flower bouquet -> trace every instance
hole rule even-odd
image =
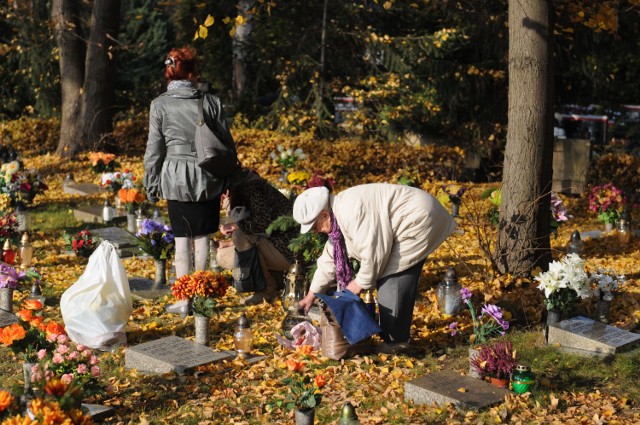
[[[285,149],[282,145],[278,144],[275,151],[270,152],[270,158],[277,164],[279,164],[282,168],[287,169],[292,168],[301,160],[306,158],[306,155],[301,148],[294,149],[290,148]]]
[[[484,376],[500,380],[508,380],[513,370],[517,365],[517,359],[516,350],[514,350],[510,341],[497,341],[482,346],[477,356],[471,360],[471,364],[477,372]],[[505,383],[499,386],[506,386]]]
[[[287,180],[290,184],[298,186],[305,186],[310,178],[310,175],[305,171],[295,171],[290,173],[289,173],[287,177]]]
[[[144,219],[141,223],[140,231],[135,235],[139,242],[140,249],[157,260],[165,260],[170,258],[175,242],[171,226],[149,219]]]
[[[17,242],[19,237],[18,224],[15,213],[8,213],[0,216],[0,244],[4,244],[7,239],[11,240],[15,246]]]
[[[589,210],[598,214],[598,219],[606,224],[614,224],[618,221],[620,214],[623,210],[626,202],[623,192],[612,184],[608,183],[609,184],[593,186],[588,198],[589,206]]]
[[[89,152],[88,155],[91,165],[93,171],[97,173],[111,172],[115,170],[119,165],[115,160],[116,156],[114,154],[101,152]]]
[[[449,201],[453,204],[460,205],[462,201],[462,196],[467,190],[467,188],[463,186],[455,184],[448,184],[441,188],[444,193],[448,198]]]
[[[592,283],[592,293],[597,299],[605,301],[613,301],[613,293],[617,292],[625,282],[625,276],[616,274],[613,270],[605,269],[607,270],[599,269],[595,272],[590,274],[590,279]]]
[[[335,181],[332,177],[325,176],[324,172],[320,170],[316,170],[308,181],[307,184],[306,189],[314,187],[326,187],[331,192],[335,185]]]
[[[223,297],[226,293],[229,286],[228,279],[222,274],[216,272],[206,271],[197,271],[192,274],[182,276],[176,280],[172,287],[172,293],[175,298],[179,300],[189,300],[193,299],[193,310],[195,314],[207,317],[211,317],[216,313],[217,305],[216,299]]]
[[[67,249],[73,250],[75,254],[81,257],[88,258],[93,252],[99,243],[92,235],[90,231],[85,229],[78,232],[74,235],[72,235],[65,233],[64,238]]]
[[[27,205],[31,203],[36,195],[43,192],[49,187],[43,182],[38,174],[25,170],[21,169],[21,165],[19,161],[11,161],[13,162],[3,164],[0,168],[0,192],[8,196],[11,208],[20,205]]]
[[[134,214],[136,207],[140,205],[145,199],[143,194],[139,190],[135,188],[122,188],[118,190],[118,197],[123,203],[128,214]]]
[[[86,425],[93,423],[90,416],[84,414],[80,408],[82,400],[82,391],[78,386],[65,384],[56,379],[51,379],[42,386],[41,396],[36,398],[26,398],[15,395],[9,391],[0,389],[0,421],[7,425],[30,424],[63,424]]]
[[[539,283],[538,289],[544,291],[545,299],[545,303],[548,310],[556,310],[562,312],[570,311],[578,298],[585,299],[591,297],[591,283],[584,266],[584,261],[576,254],[568,254],[562,261],[554,261],[549,264],[549,270],[534,277],[534,280]]]
[[[13,267],[4,263],[0,263],[0,288],[18,289],[20,282],[21,284],[20,276],[17,270]]]
[[[487,304],[482,307],[480,316],[478,316],[472,301],[472,293],[466,288],[462,288],[460,292],[463,301],[469,308],[473,325],[473,333],[469,338],[471,346],[475,346],[486,343],[489,338],[498,335],[504,335],[505,331],[509,329],[509,322],[504,319],[502,311],[499,307],[493,304]],[[457,323],[453,322],[449,326],[452,337],[458,333]]]
[[[120,188],[130,189],[134,187],[134,183],[136,179],[134,175],[128,169],[123,172],[115,172],[103,173],[101,180],[101,187],[104,188],[117,195]]]
[[[306,365],[305,359],[311,359],[310,355],[313,348],[308,345],[296,346],[296,351],[291,358],[287,359],[285,364],[290,374],[281,381],[286,391],[282,399],[267,404],[267,410],[270,411],[276,408],[283,408],[287,410],[291,410],[295,409],[300,411],[311,410],[315,409],[322,399],[321,389],[325,386],[326,380],[323,375],[319,374],[311,375],[304,372]]]
[[[550,223],[552,232],[557,235],[557,230],[559,226],[573,217],[569,214],[564,205],[564,202],[555,192],[551,192],[551,218]]]

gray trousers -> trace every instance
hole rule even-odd
[[[381,337],[387,342],[407,342],[410,338],[410,331],[419,280],[422,268],[426,258],[417,264],[406,270],[383,278],[377,281],[378,293],[379,320],[382,331]]]

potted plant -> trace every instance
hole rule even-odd
[[[626,200],[621,190],[615,187],[612,183],[602,185],[598,185],[593,187],[588,197],[589,209],[598,214],[598,219],[605,223],[605,232],[611,232],[625,206]]]
[[[491,383],[497,386],[506,388],[513,369],[518,365],[516,352],[513,348],[511,342],[507,340],[505,341],[495,341],[484,345],[480,348],[478,356],[472,360],[472,365],[476,371],[489,379]]]
[[[590,274],[590,279],[592,283],[592,290],[593,296],[597,298],[596,319],[603,323],[608,323],[608,317],[614,292],[618,291],[621,286],[625,283],[625,276],[616,274],[613,270],[607,269],[605,270],[599,269],[595,272]]]
[[[102,152],[94,152],[88,152],[88,157],[90,161],[92,170],[96,173],[102,173],[106,172],[113,171],[119,166],[115,159],[116,158],[115,154]]]
[[[313,360],[312,351],[314,347],[307,345],[297,346],[295,352],[287,359],[286,364],[289,374],[281,381],[286,391],[283,397],[278,400],[268,403],[266,407],[268,412],[278,408],[283,408],[286,410],[295,410],[296,425],[312,425],[314,422],[315,410],[322,398],[322,394],[321,390],[327,382],[322,374],[311,374],[306,372],[307,360]]]
[[[136,235],[141,250],[152,257],[153,257],[155,266],[155,283],[164,285],[166,282],[166,262],[171,256],[175,244],[175,240],[171,226],[149,219],[144,219],[141,224],[139,231]]]
[[[65,233],[64,238],[67,249],[72,250],[76,255],[81,257],[88,258],[94,251],[98,244],[91,233],[88,229],[84,229],[72,235]]]
[[[590,280],[585,269],[584,262],[578,255],[573,253],[568,255],[560,261],[554,261],[549,264],[549,270],[534,277],[534,280],[539,283],[538,288],[544,292],[546,306],[548,311],[547,320],[547,325],[559,322],[562,315],[572,309],[574,304],[578,298],[587,299],[592,295]]]
[[[179,300],[188,300],[192,302],[192,307],[195,318],[195,341],[200,344],[205,345],[209,345],[209,329],[210,319],[217,311],[217,299],[223,297],[226,293],[229,286],[229,282],[226,276],[220,273],[209,271],[197,271],[192,274],[182,276],[176,280],[172,287],[172,293],[175,298]]]

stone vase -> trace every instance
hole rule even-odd
[[[544,330],[544,337],[545,343],[548,343],[549,326],[558,323],[562,320],[562,311],[554,309],[549,309],[551,310],[547,310],[547,314],[546,323]]]
[[[455,202],[452,202],[452,216],[455,217],[459,217],[460,204]]]
[[[132,213],[127,213],[127,231],[134,234],[136,233],[136,215]]]
[[[300,409],[296,408],[295,413],[295,417],[296,425],[313,425],[315,417],[315,408],[304,409]]]
[[[597,300],[596,311],[596,318],[595,316],[596,321],[607,324],[609,320],[609,316],[611,305],[611,300]]]
[[[2,310],[11,313],[13,312],[13,293],[14,289],[8,288],[0,288],[0,310]]]
[[[469,353],[469,369],[468,376],[471,377],[478,379],[482,379],[483,377],[481,373],[480,373],[473,367],[472,362],[479,354],[480,352],[479,348],[475,347],[469,347],[468,351]]]
[[[202,345],[208,346],[210,341],[210,317],[197,314],[194,314],[195,336],[195,342]]]
[[[167,281],[166,273],[167,269],[167,259],[154,259],[155,273],[155,285],[166,285]]]

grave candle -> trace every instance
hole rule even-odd
[[[31,266],[32,262],[33,254],[33,247],[30,241],[29,236],[26,231],[22,236],[19,248],[18,253],[20,260],[20,266],[25,269]]]
[[[3,249],[3,260],[6,264],[13,265],[15,264],[15,258],[16,254],[14,249],[9,239],[7,239],[4,244]]]

